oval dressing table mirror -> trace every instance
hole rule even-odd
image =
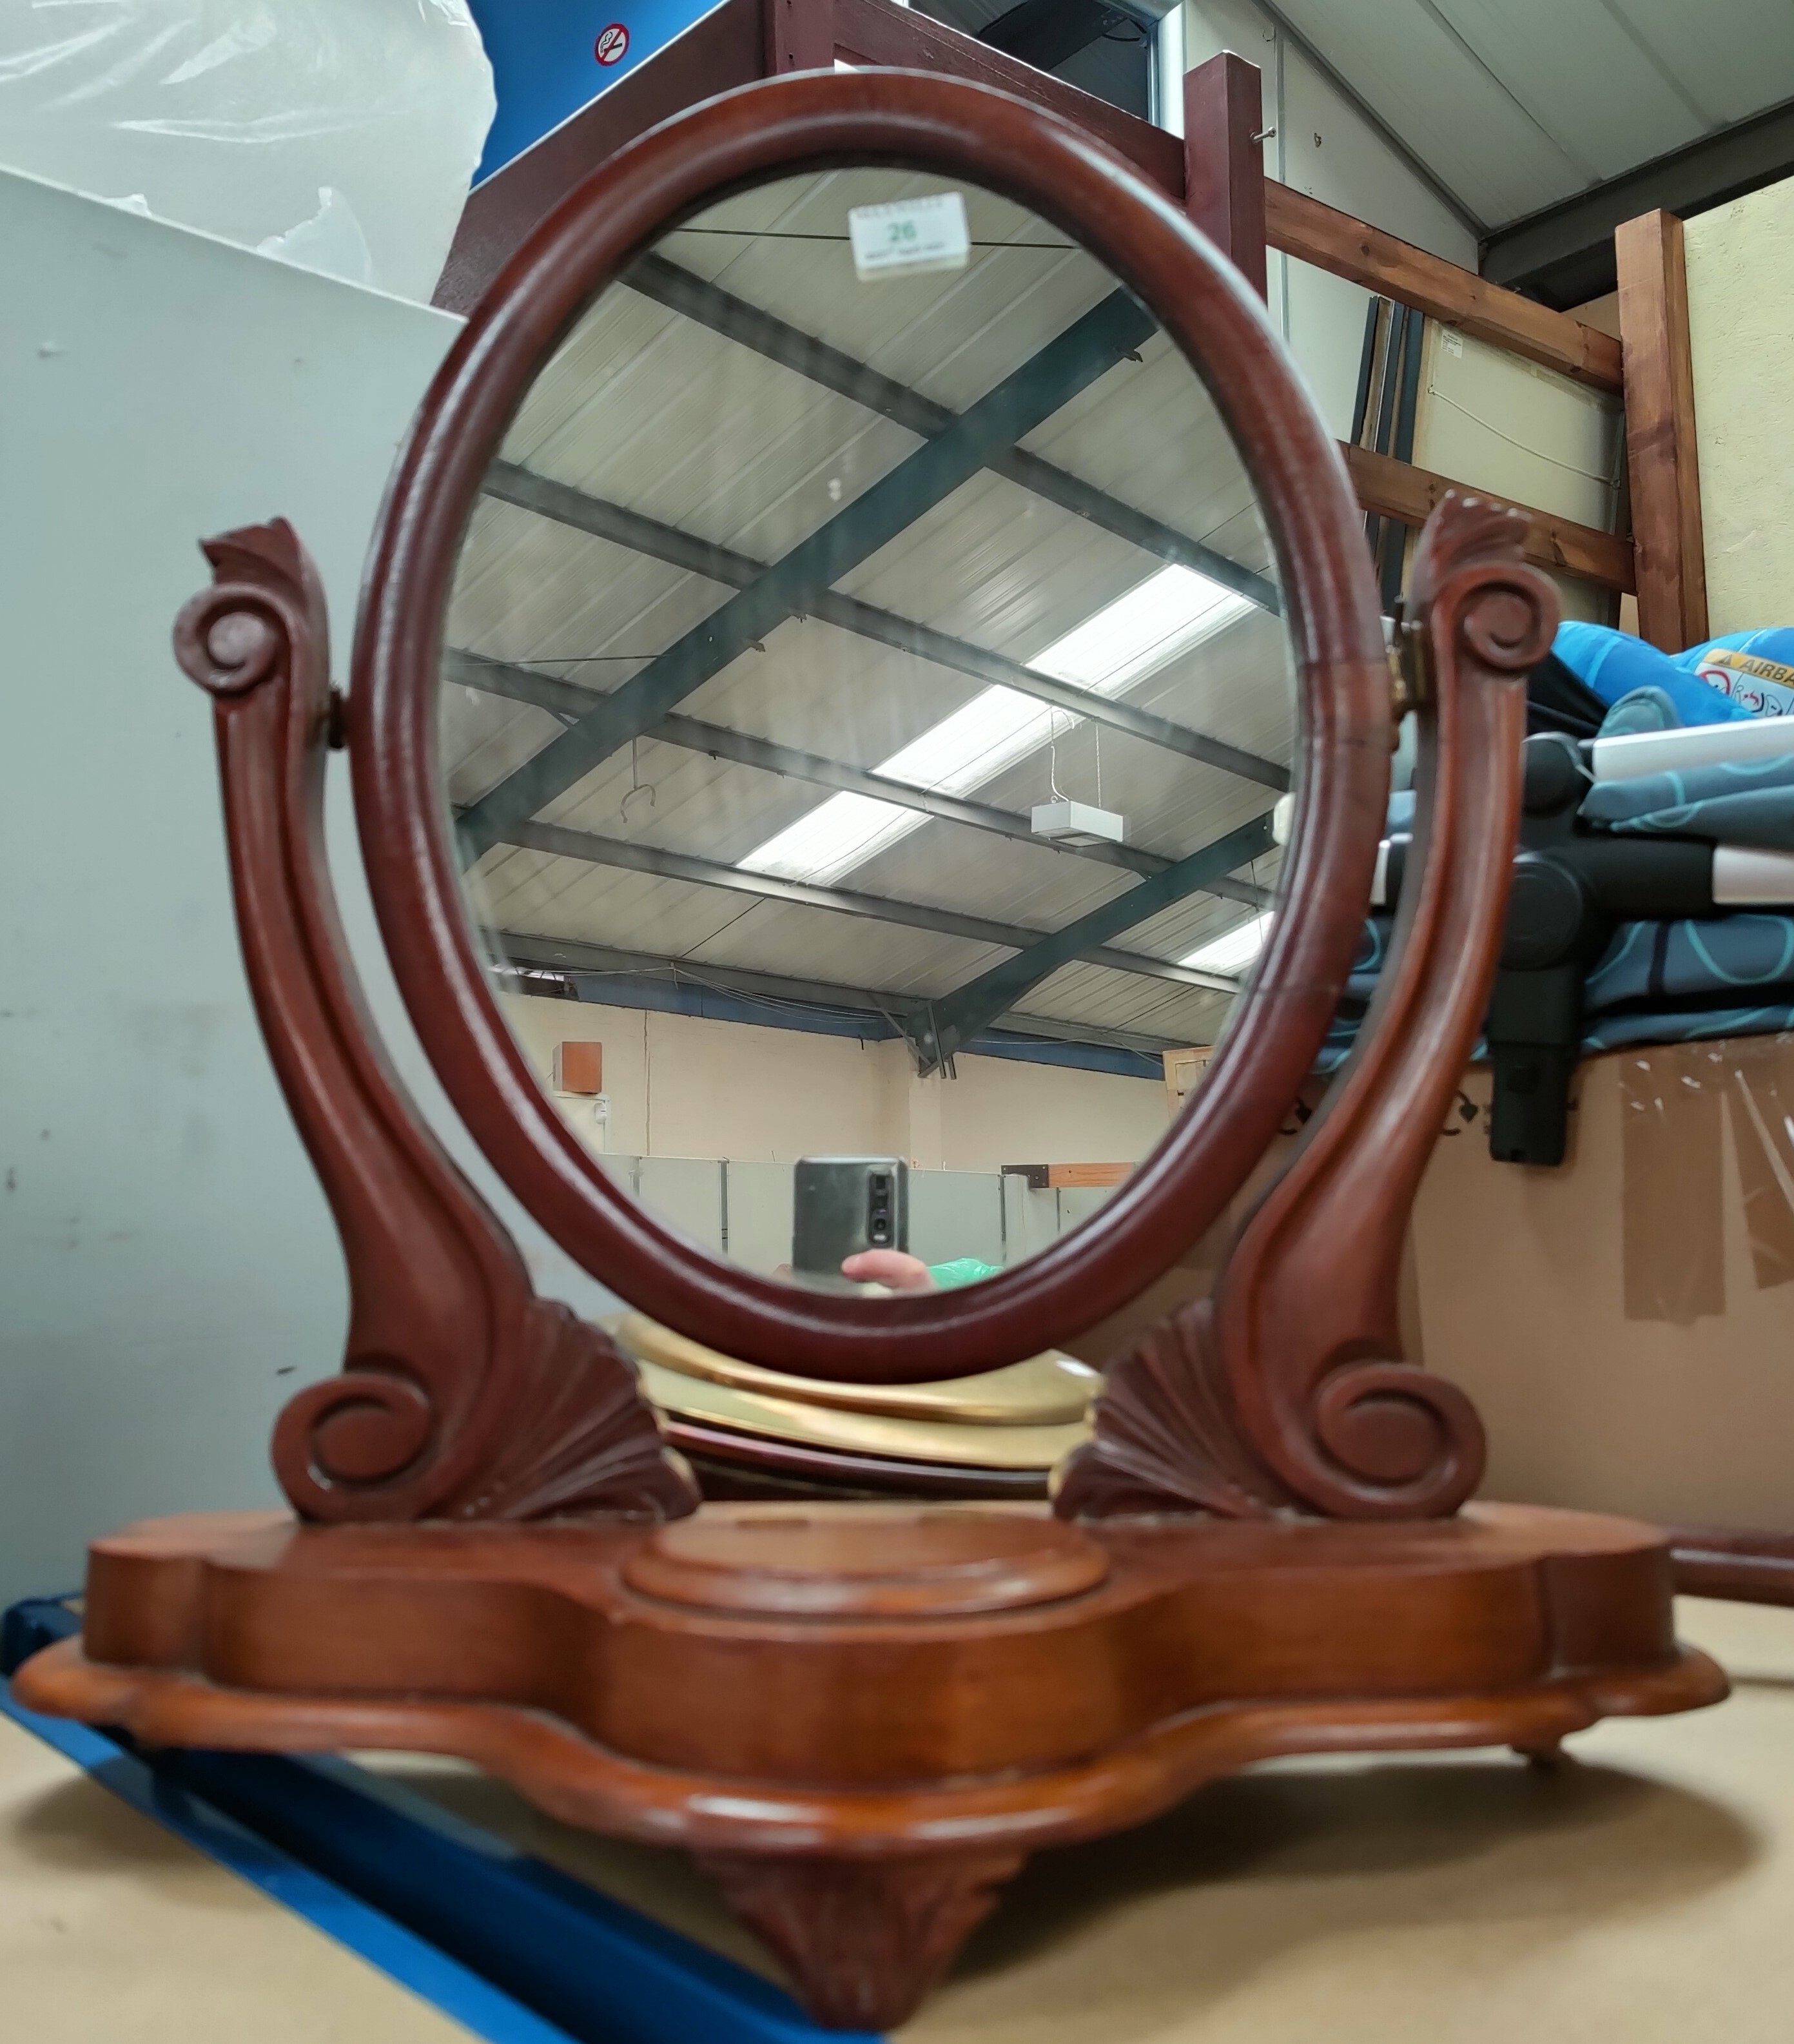
[[[1270,926],[1281,868],[1272,808],[1290,786],[1297,703],[1275,560],[1249,471],[1191,363],[1105,264],[1040,215],[970,181],[859,166],[773,179],[682,220],[592,298],[528,382],[485,474],[458,552],[443,633],[437,740],[469,920],[500,1014],[566,1127],[649,1214],[743,1268],[815,1290],[937,1291],[1017,1270],[1096,1212],[1164,1137],[1176,1106],[1163,1059],[1221,1036]],[[636,1312],[614,1329],[709,1490],[1045,1495],[1049,1470],[1081,1439],[1095,1371],[1058,1354],[935,1385],[817,1385],[694,1342]]]
[[[1476,1503],[1484,1438],[1463,1394],[1401,1357],[1395,1294],[1407,1211],[1478,1028],[1496,953],[1517,812],[1524,674],[1550,645],[1555,606],[1511,513],[1450,498],[1422,536],[1393,662],[1339,455],[1255,299],[1185,219],[1078,129],[1004,95],[940,78],[874,71],[788,77],[709,102],[621,152],[537,229],[470,321],[418,414],[376,531],[347,694],[331,691],[321,591],[295,534],[279,523],[209,542],[216,579],[176,628],[181,664],[213,694],[245,964],[272,1056],[344,1237],[352,1306],[346,1357],[282,1413],[272,1451],[291,1513],[154,1521],[94,1543],[82,1636],[25,1664],[21,1700],[175,1746],[422,1749],[472,1758],[564,1820],[690,1849],[827,2024],[878,2029],[904,2020],[1031,1850],[1140,1822],[1218,1774],[1285,1752],[1498,1744],[1543,1752],[1604,1714],[1690,1708],[1723,1693],[1713,1664],[1676,1646],[1663,1539],[1627,1521]],[[805,1447],[793,1412],[874,1428],[1007,1418],[1017,1434],[1059,1428],[1049,1500],[705,1502],[674,1439],[751,1463],[744,1439]],[[535,1297],[517,1249],[418,1118],[372,1035],[336,922],[319,826],[330,748],[345,746],[382,938],[410,1015],[456,1111],[521,1201],[628,1310],[606,1328]],[[1061,1348],[1157,1281],[1242,1193],[1312,1069],[1358,946],[1378,850],[1396,707],[1422,724],[1416,846],[1388,965],[1353,1056],[1232,1239],[1216,1287],[1108,1361],[1093,1411]],[[1181,1105],[1141,1067],[1189,1046],[1213,1051]],[[874,1431],[859,1451],[917,1467],[928,1454]]]

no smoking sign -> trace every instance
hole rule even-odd
[[[594,45],[594,56],[600,66],[611,67],[619,63],[627,53],[630,40],[628,28],[619,21],[605,26],[597,36]]]

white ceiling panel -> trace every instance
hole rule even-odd
[[[1711,122],[1734,123],[1794,94],[1794,6],[1782,0],[1614,0],[1615,11],[1655,51]]]
[[[1427,0],[1278,0],[1278,11],[1481,223],[1492,225],[1528,213],[1582,186],[1587,179],[1582,169],[1513,98]]]
[[[1276,0],[1275,10],[1485,229],[1505,225],[1794,97],[1794,8],[1785,0]],[[1289,148],[1300,162],[1308,137],[1301,108],[1291,107]]]
[[[1715,124],[1634,25],[1615,14],[1605,0],[1432,0],[1439,12],[1497,81],[1578,167],[1587,180],[1609,177],[1696,138]]]

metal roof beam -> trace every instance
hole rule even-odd
[[[1035,835],[1029,817],[992,805],[967,801],[674,713],[647,734],[655,740],[781,776],[872,798],[1048,850],[1151,875],[1162,870],[1172,862],[1162,855],[1122,844],[1072,845]],[[563,718],[577,720],[590,706],[592,693],[575,684],[450,648],[444,657],[444,680],[534,705]],[[1207,890],[1223,897],[1267,906],[1273,893],[1254,883],[1223,878]]]
[[[928,439],[947,430],[956,416],[949,409],[810,334],[656,254],[638,258],[624,279],[637,292]],[[1170,563],[1192,568],[1273,614],[1281,614],[1281,593],[1274,582],[1039,457],[1012,445],[993,448],[984,467]]]
[[[460,820],[463,853],[469,863],[577,782],[614,751],[651,728],[681,701],[788,619],[805,611],[836,582],[913,524],[978,471],[991,448],[1012,444],[1092,384],[1156,330],[1149,313],[1119,290],[1078,319],[954,421],[947,430],[921,446],[659,655],[464,812]]]
[[[1041,937],[934,1004],[914,1040],[926,1070],[939,1065],[1063,966],[1108,946],[1108,941],[1204,887],[1211,874],[1237,866],[1266,849],[1273,840],[1269,813],[1051,933]]]
[[[1616,288],[1614,231],[1627,221],[1659,209],[1686,218],[1785,176],[1794,166],[1794,100],[1728,126],[1487,235],[1481,246],[1481,271],[1485,277],[1561,308],[1583,304]]]
[[[1276,763],[1124,702],[1113,701],[856,598],[826,590],[806,604],[808,616],[955,672],[1021,693],[1148,743],[1282,792],[1291,785],[1288,770]],[[659,521],[505,463],[494,463],[482,486],[486,494],[728,586],[744,590],[769,571],[768,563],[701,540]]]
[[[717,966],[604,945],[486,929],[481,933],[488,951],[517,966],[553,971],[566,977],[595,980],[610,975],[656,977],[785,1005],[864,1013],[887,1021],[894,1035],[902,1034],[900,1017],[926,1007],[926,997],[856,988],[732,966]],[[1051,1041],[1157,1054],[1182,1046],[1182,1039],[1051,1017],[1016,1014],[1006,1020],[1005,1033]]]
[[[610,839],[556,825],[526,820],[510,828],[503,841],[521,848],[797,905],[816,908],[1019,951],[1034,951],[1051,934],[927,904],[790,880],[635,842]],[[1117,970],[1212,991],[1235,992],[1238,982],[1147,955],[1115,950],[1094,942],[1078,947],[1068,957]],[[1233,833],[1210,851],[1220,854],[1238,840],[1247,847],[1214,868],[1221,872],[1255,855],[1270,843],[1267,814],[1261,844],[1249,832]],[[1131,901],[1144,889],[1160,886],[1166,875],[1132,889],[1123,899]],[[1167,870],[1177,874],[1192,864],[1188,859]]]

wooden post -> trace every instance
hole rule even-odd
[[[1260,71],[1240,57],[1227,52],[1187,73],[1184,80],[1185,208],[1191,221],[1234,263],[1262,298],[1267,295],[1265,180],[1260,133],[1262,125],[1262,87]]]
[[[773,77],[794,71],[832,69],[835,60],[835,33],[832,0],[763,0],[765,42],[766,76]]]
[[[1630,483],[1640,636],[1663,651],[1677,653],[1709,636],[1682,221],[1661,209],[1623,224],[1615,235]]]

